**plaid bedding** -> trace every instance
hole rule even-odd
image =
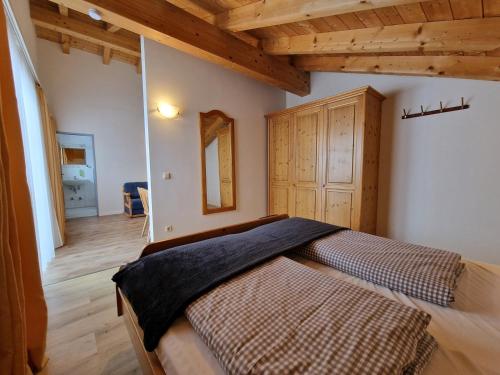
[[[332,267],[346,273],[402,293],[414,297],[443,306],[447,306],[454,301],[453,293],[459,276],[464,268],[460,255],[452,252],[407,243],[349,230],[344,230],[311,242],[308,246],[294,250],[297,254],[312,260]]]
[[[287,258],[281,256],[233,278],[200,297],[188,306],[184,312],[194,328],[217,358],[226,372],[232,374],[417,374],[425,367],[437,345],[434,339],[425,331],[431,317],[426,313],[398,303],[373,292],[323,274]]]

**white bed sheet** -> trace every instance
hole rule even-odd
[[[403,295],[343,273],[315,262],[296,256],[290,258],[325,273],[377,292],[407,305],[421,309],[433,315],[429,330],[438,342],[439,346],[422,375],[473,374],[500,374],[500,267],[472,262],[466,262],[466,267],[459,281],[455,295],[456,300],[452,307],[446,308]],[[193,329],[185,317],[180,317],[162,338],[156,352],[167,374],[172,375],[224,374],[217,360]]]

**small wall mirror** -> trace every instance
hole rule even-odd
[[[67,165],[67,164],[80,165],[86,165],[86,149],[84,148],[61,148],[62,158],[61,157],[62,163],[62,164]]]
[[[203,214],[208,214],[232,210],[236,209],[235,165],[234,148],[234,119],[227,117],[222,111],[215,110],[205,113],[200,113],[201,154],[202,164],[202,192]]]

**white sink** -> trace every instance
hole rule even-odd
[[[90,180],[82,179],[78,180],[78,179],[76,180],[63,180],[63,185],[67,186],[71,189],[76,192],[77,189],[79,189],[80,185],[90,183]]]

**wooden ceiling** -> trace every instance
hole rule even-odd
[[[500,80],[500,0],[436,0],[416,2],[412,0],[149,0],[53,0],[32,0],[32,16],[39,37],[60,43],[62,50],[68,52],[71,47],[102,54],[104,63],[109,63],[110,57],[137,65],[139,56],[139,34],[173,47],[246,74],[300,95],[309,93],[309,71],[332,71],[456,77],[492,80]],[[85,15],[89,8],[95,8],[102,12],[104,22],[95,22]]]
[[[59,5],[45,0],[30,0],[31,16],[38,37],[60,44],[63,53],[69,54],[72,47],[81,50],[102,56],[102,62],[107,65],[113,59],[134,65],[140,73],[141,65],[140,40],[139,35],[103,21],[94,21],[87,15],[73,10],[63,5]]]

